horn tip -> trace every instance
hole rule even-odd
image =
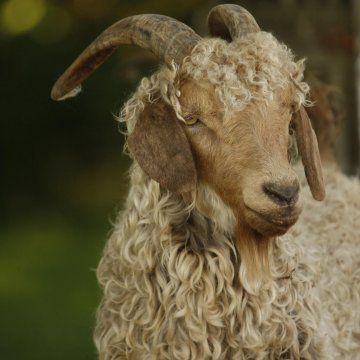
[[[82,89],[81,85],[79,85],[70,91],[65,93],[55,84],[51,92],[51,99],[55,101],[62,101],[71,98],[75,97],[80,93]]]

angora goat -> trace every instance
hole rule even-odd
[[[150,50],[168,65],[149,78],[145,78],[124,108],[121,117],[128,129],[127,146],[134,161],[131,171],[131,184],[125,208],[120,214],[98,268],[98,278],[104,292],[94,339],[101,359],[290,359],[359,358],[360,273],[359,228],[355,222],[360,217],[359,183],[326,169],[328,197],[324,204],[315,204],[306,190],[302,202],[299,196],[299,179],[290,164],[291,147],[297,143],[311,192],[315,199],[323,200],[325,193],[317,141],[306,112],[308,85],[303,82],[303,61],[295,62],[292,52],[268,33],[261,31],[253,17],[244,9],[236,5],[219,5],[211,10],[208,20],[211,37],[203,39],[187,26],[173,19],[159,15],[138,15],[121,20],[102,33],[78,58],[60,78],[53,88],[52,97],[57,100],[76,95],[82,82],[122,44],[135,44]],[[302,207],[301,202],[306,210],[295,227]]]

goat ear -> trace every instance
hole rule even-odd
[[[161,185],[171,191],[178,193],[182,193],[195,190],[197,178],[195,164],[189,143],[184,130],[171,107],[160,100],[155,103],[146,105],[139,117],[133,131],[128,138],[128,146],[135,159],[146,174]]]
[[[302,160],[307,180],[314,199],[321,201],[325,198],[325,188],[323,178],[320,155],[316,136],[311,124],[311,122],[304,107],[302,105],[299,111],[295,114],[294,119],[297,143]]]

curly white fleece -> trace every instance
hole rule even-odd
[[[98,279],[105,293],[99,310],[95,340],[101,359],[292,359],[355,358],[359,350],[359,319],[360,309],[359,292],[360,227],[356,220],[360,218],[359,182],[345,177],[337,170],[326,168],[327,198],[324,204],[316,205],[306,189],[304,197],[304,215],[298,224],[286,235],[276,239],[274,248],[273,281],[256,296],[247,293],[242,286],[239,270],[241,259],[232,242],[233,215],[217,195],[204,186],[198,187],[197,202],[190,208],[180,196],[165,191],[155,182],[148,178],[135,162],[131,170],[131,185],[124,211],[120,213],[98,268]],[[161,97],[173,106],[181,119],[181,109],[177,100],[180,80],[187,76],[197,79],[206,78],[215,85],[217,94],[227,110],[244,108],[252,99],[268,99],[277,87],[284,87],[289,80],[298,84],[298,102],[304,103],[308,87],[302,82],[303,64],[293,62],[293,54],[269,34],[261,32],[249,35],[231,44],[218,39],[205,39],[199,43],[180,68],[163,69],[149,78],[143,79],[135,94],[123,108],[121,120],[125,121],[130,134],[146,103]]]

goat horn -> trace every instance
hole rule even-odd
[[[75,94],[80,88],[81,83],[94,71],[109,58],[112,53],[121,45],[126,44],[134,44],[146,49],[150,50],[160,59],[169,65],[174,61],[178,64],[181,64],[184,57],[188,55],[196,44],[201,38],[188,26],[172,18],[163,15],[145,14],[128,17],[121,20],[111,26],[102,33],[94,42],[89,45],[57,81],[53,87],[51,94],[52,99],[57,100],[62,100]]]
[[[224,4],[213,7],[209,13],[207,23],[211,36],[220,37],[230,42],[234,39],[249,33],[260,31],[260,28],[253,16],[245,9],[239,5],[231,4]]]

